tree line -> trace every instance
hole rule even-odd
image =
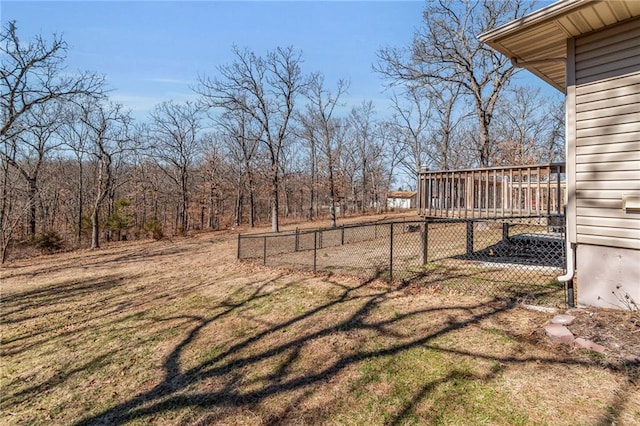
[[[382,111],[370,100],[351,107],[344,103],[350,81],[327,82],[321,72],[303,71],[303,53],[292,47],[277,47],[263,55],[234,45],[232,62],[220,66],[213,74],[199,77],[194,88],[198,100],[179,103],[168,100],[157,105],[144,122],[135,122],[127,109],[111,101],[104,77],[94,72],[67,73],[65,66],[68,45],[57,35],[48,40],[40,35],[26,42],[19,38],[17,24],[11,21],[2,28],[0,89],[2,96],[0,200],[0,250],[3,263],[11,247],[24,243],[54,248],[61,244],[99,248],[101,241],[169,235],[271,222],[272,230],[278,232],[280,218],[330,218],[334,226],[340,216],[384,210],[389,190],[401,186],[415,190],[415,172],[424,167],[433,169],[541,163],[561,159],[563,148],[563,109],[559,99],[543,97],[537,90],[518,85],[512,63],[481,45],[475,37],[483,31],[524,14],[530,6],[528,2],[469,1],[452,3],[441,1],[426,4],[423,24],[408,47],[380,48],[374,68],[389,85],[390,109]]]

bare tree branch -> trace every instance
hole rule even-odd
[[[270,165],[272,216],[272,231],[279,232],[279,193],[280,159],[283,146],[288,136],[289,126],[293,114],[296,96],[304,91],[306,83],[301,71],[302,55],[291,47],[277,49],[267,53],[266,58],[258,57],[251,50],[234,47],[235,62],[219,67],[221,77],[216,79],[201,78],[197,92],[201,94],[205,103],[210,107],[231,111],[241,111],[251,116],[261,127],[261,141],[269,153]]]
[[[58,101],[70,101],[80,96],[101,97],[104,92],[104,79],[96,74],[85,72],[65,74],[64,61],[66,57],[67,44],[59,37],[54,35],[52,41],[48,44],[40,35],[26,44],[18,38],[16,22],[10,20],[2,30],[0,37],[0,105],[1,109],[0,140],[4,143],[8,140],[17,136],[31,125],[26,118],[27,113],[36,106]]]
[[[515,71],[507,58],[490,51],[477,40],[477,35],[508,21],[522,16],[532,5],[526,0],[501,1],[483,0],[467,0],[461,3],[441,0],[434,2],[428,2],[424,12],[423,27],[416,32],[410,49],[386,48],[378,51],[378,61],[374,68],[390,81],[391,85],[417,85],[436,88],[444,84],[454,84],[460,88],[460,100],[468,99],[473,103],[479,133],[476,148],[478,161],[481,166],[488,166],[494,159],[495,142],[492,138],[490,129],[495,108],[498,101]]]

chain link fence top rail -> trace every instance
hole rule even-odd
[[[310,230],[298,230],[274,234],[247,234],[238,236],[238,258],[273,267],[350,275],[366,279],[375,278],[439,288],[443,290],[515,299],[529,303],[558,306],[566,304],[565,287],[555,279],[564,272],[565,258],[564,219],[560,216],[551,216],[543,218],[459,219],[435,219],[357,224]]]

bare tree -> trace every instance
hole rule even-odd
[[[161,168],[177,187],[180,201],[177,216],[177,227],[182,235],[185,235],[188,229],[188,213],[191,172],[195,162],[202,153],[202,147],[199,133],[201,129],[201,109],[193,103],[176,104],[172,102],[164,102],[156,107],[151,115],[150,134],[153,141],[152,153]]]
[[[386,48],[378,52],[379,60],[375,68],[395,84],[418,84],[436,89],[442,83],[453,83],[459,87],[462,95],[469,99],[473,105],[477,121],[478,135],[475,148],[477,152],[480,166],[488,166],[492,162],[495,151],[495,142],[492,137],[491,124],[496,106],[501,95],[515,71],[509,59],[491,50],[476,39],[477,35],[503,23],[523,16],[530,9],[530,2],[523,0],[502,1],[484,0],[467,0],[462,3],[442,0],[427,3],[424,13],[424,25],[415,35],[410,49]]]
[[[95,175],[93,193],[93,200],[90,213],[92,233],[91,248],[96,249],[100,247],[100,210],[114,183],[114,163],[118,157],[130,149],[128,145],[130,138],[129,130],[130,116],[118,104],[108,104],[88,99],[81,107],[80,123],[87,128],[87,135],[91,138],[85,148],[94,162],[94,169]]]
[[[359,169],[361,200],[360,208],[361,214],[365,212],[369,200],[368,196],[370,191],[370,175],[371,167],[377,151],[375,144],[374,120],[375,110],[373,103],[370,101],[363,101],[359,106],[352,109],[349,115],[349,119],[351,127],[354,146],[355,150],[353,152],[357,157],[356,161],[359,163]]]
[[[18,38],[16,22],[10,20],[2,30],[0,37],[0,92],[1,96],[0,105],[0,141],[3,143],[17,136],[31,126],[25,115],[35,106],[55,102],[75,99],[78,95],[99,96],[103,91],[103,78],[91,73],[83,72],[71,74],[64,74],[64,61],[66,57],[67,45],[60,37],[54,35],[50,44],[38,35],[33,41],[25,42]]]
[[[39,193],[39,183],[40,173],[47,156],[58,144],[54,135],[56,128],[59,123],[59,108],[62,103],[75,100],[80,96],[100,97],[103,93],[103,78],[89,72],[65,73],[64,62],[66,58],[67,47],[60,37],[54,35],[51,42],[46,41],[39,35],[29,42],[19,38],[15,21],[10,21],[2,29],[0,36],[0,142],[5,148],[1,150],[3,165],[10,165],[18,170],[29,186],[27,209],[29,220],[28,232],[33,236],[36,232],[36,199]],[[6,154],[14,151],[15,157]]]
[[[509,90],[509,97],[499,104],[495,138],[500,142],[500,153],[497,159],[503,164],[516,164],[521,165],[539,163],[545,161],[552,161],[563,156],[561,147],[563,147],[564,115],[564,109],[562,104],[554,99],[542,96],[539,89],[528,87],[516,87]]]
[[[231,111],[243,111],[256,120],[261,129],[261,141],[269,152],[270,165],[271,195],[271,215],[273,232],[279,232],[279,204],[280,170],[279,163],[282,149],[288,135],[289,125],[293,114],[296,97],[304,88],[305,84],[300,67],[302,60],[301,53],[296,51],[291,47],[277,49],[268,53],[265,59],[247,49],[241,50],[234,46],[235,63],[219,67],[221,77],[217,79],[201,78],[198,91],[209,106]]]
[[[373,139],[374,143],[369,147],[369,175],[370,187],[369,191],[370,195],[370,205],[376,213],[380,213],[385,206],[386,197],[393,179],[393,174],[399,161],[399,152],[394,145],[396,141],[394,135],[390,134],[389,128],[385,122],[375,122],[373,131],[374,135]]]
[[[5,143],[0,146],[2,153],[0,157],[1,175],[2,180],[0,188],[0,263],[4,263],[7,258],[8,249],[20,222],[27,214],[30,208],[28,203],[20,202],[20,200],[25,198],[20,195],[19,173],[13,166],[12,168],[8,159],[15,161],[16,155],[15,144],[11,144]]]
[[[548,132],[545,137],[544,152],[542,160],[550,162],[566,161],[565,154],[565,101],[564,97],[558,97],[557,99],[553,99],[546,103],[547,107],[547,112],[543,114],[548,124]]]
[[[319,216],[320,210],[320,205],[318,193],[319,187],[319,151],[320,137],[319,130],[313,116],[309,115],[308,109],[312,106],[308,104],[306,114],[299,114],[298,119],[299,126],[296,129],[296,136],[300,139],[305,142],[303,149],[308,148],[307,168],[302,168],[309,173],[308,179],[305,179],[308,187],[309,197],[309,202],[306,216],[309,221]]]
[[[200,169],[201,171],[201,177],[204,185],[201,212],[201,229],[205,228],[204,212],[208,210],[206,228],[213,230],[219,228],[220,224],[220,217],[222,213],[222,204],[225,197],[225,179],[229,172],[219,148],[217,145],[217,139],[216,135],[209,133],[204,136],[204,142],[207,147]]]
[[[244,188],[246,183],[249,199],[249,224],[251,228],[255,227],[256,218],[255,195],[255,179],[254,166],[255,156],[258,151],[258,143],[261,139],[261,130],[251,115],[242,110],[230,110],[223,113],[214,120],[220,129],[220,136],[229,151],[236,160],[241,170],[237,177],[236,184],[236,198],[235,223],[238,227],[242,220],[242,212]]]
[[[339,160],[340,167],[337,169],[342,176],[343,201],[341,210],[343,214],[350,213],[357,213],[360,209],[358,202],[358,191],[360,187],[359,180],[359,173],[361,169],[360,153],[353,137],[352,121],[347,117],[341,121],[343,125],[338,134],[341,145]]]
[[[406,174],[415,176],[415,173],[428,163],[428,149],[427,142],[430,118],[432,113],[429,100],[418,87],[411,86],[399,97],[394,93],[391,98],[394,114],[387,126],[396,134],[396,146],[402,150],[396,154],[401,155],[401,164]]]
[[[402,135],[398,133],[397,129],[392,122],[388,122],[382,121],[376,125],[376,133],[377,137],[380,141],[380,145],[382,149],[382,153],[379,157],[378,167],[379,171],[378,181],[378,198],[380,201],[379,206],[386,208],[388,193],[392,185],[397,178],[396,173],[403,163],[406,156],[407,150],[401,139]],[[416,169],[414,167],[410,173],[411,179],[410,188],[415,188],[416,184],[415,173]]]
[[[458,103],[460,96],[460,87],[450,83],[443,83],[438,86],[437,90],[431,89],[427,90],[428,95],[433,113],[429,124],[430,129],[429,134],[430,141],[428,155],[430,159],[430,163],[437,168],[445,170],[469,165],[460,160],[459,151],[460,137],[459,132],[461,125],[470,115],[460,110]]]
[[[40,178],[41,172],[51,152],[62,145],[61,139],[57,137],[57,131],[60,126],[59,119],[61,108],[61,103],[48,102],[50,103],[35,105],[26,112],[23,117],[29,121],[29,126],[4,143],[8,145],[13,145],[13,148],[5,151],[0,151],[3,160],[16,169],[25,180],[28,186],[28,234],[32,237],[36,235],[37,213]],[[7,155],[11,151],[13,155]]]
[[[336,194],[337,190],[336,175],[336,161],[339,142],[337,135],[340,123],[334,116],[335,107],[339,105],[340,99],[346,92],[349,84],[344,80],[338,80],[335,93],[324,86],[324,76],[316,74],[311,77],[309,89],[306,95],[309,102],[306,108],[306,114],[301,117],[301,123],[304,130],[303,134],[312,148],[312,164],[314,168],[312,172],[312,183],[315,183],[316,175],[315,168],[317,167],[316,148],[320,151],[326,161],[326,167],[328,175],[329,203],[330,214],[333,227],[337,226],[336,217]],[[310,208],[312,212],[314,198],[312,194]]]
[[[85,164],[87,153],[87,148],[90,144],[92,137],[93,130],[82,122],[85,113],[85,109],[89,108],[89,104],[84,107],[68,104],[62,116],[63,123],[60,127],[59,132],[66,147],[73,153],[77,167],[75,179],[76,205],[76,227],[75,231],[76,243],[79,247],[82,241],[85,199]]]
[[[163,213],[167,210],[168,200],[164,200],[167,189],[171,187],[171,183],[166,175],[160,168],[157,162],[148,153],[138,149],[134,151],[133,163],[134,171],[134,189],[137,209],[136,210],[136,222],[139,227],[143,228],[152,233],[156,232],[156,237],[160,237],[166,224]]]

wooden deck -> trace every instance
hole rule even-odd
[[[425,217],[488,218],[521,217],[539,218],[564,215],[564,205],[566,201],[566,172],[564,163],[552,163],[554,164],[508,167],[499,167],[459,170],[433,171],[423,170],[418,173],[418,197],[417,202],[418,214]]]

